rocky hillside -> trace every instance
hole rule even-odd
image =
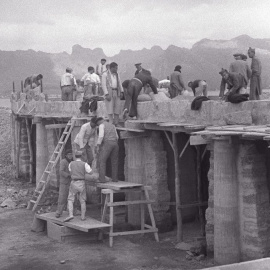
[[[135,71],[134,63],[138,62],[142,62],[144,67],[151,70],[154,76],[159,79],[163,79],[173,71],[175,65],[180,64],[182,67],[183,77],[185,81],[197,79],[201,78],[207,80],[211,90],[219,89],[220,77],[218,73],[222,67],[227,68],[233,59],[232,53],[241,52],[246,53],[249,46],[256,48],[258,57],[262,60],[263,72],[263,87],[269,87],[270,83],[270,49],[270,39],[254,39],[246,35],[243,35],[229,40],[214,40],[204,39],[195,44],[191,49],[182,48],[172,45],[165,50],[158,46],[155,46],[150,49],[144,49],[136,51],[128,50],[123,50],[113,57],[106,57],[102,49],[98,48],[94,49],[84,48],[79,45],[74,45],[71,54],[65,52],[61,53],[53,54],[30,50],[26,51],[0,51],[0,95],[9,94],[12,87],[12,81],[15,81],[16,89],[20,90],[20,81],[32,74],[41,72],[44,76],[44,90],[50,93],[59,93],[59,78],[68,66],[72,67],[77,78],[81,78],[86,71],[89,65],[96,66],[103,57],[108,59],[108,61],[116,61],[119,65],[119,69],[122,79],[124,80],[132,77]]]

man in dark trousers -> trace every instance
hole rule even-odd
[[[207,96],[207,84],[205,80],[193,80],[195,81],[190,81],[189,80],[188,85],[192,90],[195,97],[202,96],[208,97]]]
[[[140,92],[144,86],[148,84],[152,90],[154,94],[158,93],[156,86],[154,84],[153,79],[149,72],[147,71],[141,71],[132,79],[130,81],[127,90],[126,101],[124,107],[124,117],[128,112],[130,117],[137,117],[137,99]]]
[[[105,182],[106,166],[107,160],[111,157],[112,175],[112,182],[116,182],[118,178],[118,155],[119,151],[118,140],[118,135],[115,126],[111,123],[107,122],[101,117],[97,118],[95,117],[91,119],[92,123],[98,126],[99,133],[97,142],[96,151],[99,156],[99,182]]]
[[[71,181],[71,176],[68,167],[70,163],[73,159],[72,151],[71,149],[67,149],[65,152],[65,158],[60,161],[60,180],[59,193],[57,210],[55,216],[57,218],[59,218],[62,214],[67,204],[67,200],[69,192],[69,188]]]
[[[262,93],[261,77],[262,67],[261,62],[255,55],[255,49],[249,48],[248,53],[249,58],[253,59],[252,60],[251,67],[250,89],[250,100],[260,100],[260,96]]]
[[[79,194],[79,199],[81,206],[81,219],[83,222],[86,218],[85,219],[86,207],[86,196],[85,179],[85,175],[88,174],[92,174],[92,170],[90,166],[85,161],[84,163],[81,159],[82,155],[82,151],[76,151],[75,156],[76,160],[71,162],[70,163],[68,167],[69,170],[71,175],[71,181],[69,189],[68,202],[68,207],[69,215],[64,221],[64,222],[68,222],[74,218],[73,213],[73,206],[75,198],[76,195]]]

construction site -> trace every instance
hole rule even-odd
[[[87,201],[88,209],[97,206],[96,210],[87,211],[87,220],[83,222],[76,218],[71,223],[64,223],[62,218],[56,219],[54,215],[59,179],[59,160],[63,155],[63,150],[67,147],[75,150],[74,139],[82,125],[91,119],[92,114],[82,116],[79,109],[82,103],[75,101],[60,101],[46,98],[42,92],[39,97],[28,101],[24,93],[14,92],[11,97],[11,124],[12,144],[11,157],[16,170],[16,177],[27,179],[37,188],[28,204],[29,224],[34,232],[46,234],[38,237],[47,237],[62,242],[71,237],[90,240],[81,245],[97,245],[90,241],[103,240],[103,245],[117,249],[117,241],[129,236],[147,246],[163,246],[167,235],[177,247],[185,263],[173,260],[165,265],[158,263],[160,257],[155,257],[157,267],[126,268],[122,269],[202,269],[217,265],[238,264],[233,268],[216,268],[220,269],[261,269],[250,265],[240,263],[269,257],[269,208],[269,158],[268,143],[270,139],[270,100],[250,101],[237,104],[215,100],[203,102],[200,110],[191,110],[192,96],[178,96],[171,100],[138,102],[138,119],[122,122],[122,127],[116,128],[119,135],[119,154],[118,183],[109,182],[86,181]],[[103,102],[99,101],[95,115],[107,119],[106,109]],[[194,252],[190,238],[190,228],[195,228],[191,235],[196,241],[198,251]],[[119,221],[124,221],[129,227],[116,228]],[[256,265],[264,265],[268,260],[263,260]],[[107,177],[111,176],[110,168],[107,168]],[[94,269],[114,269],[103,267]],[[171,249],[167,245],[165,251]]]

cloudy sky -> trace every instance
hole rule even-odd
[[[196,42],[203,38],[218,39],[230,39],[242,34],[247,34],[255,38],[270,38],[270,0],[144,0],[36,0],[0,0],[0,8],[1,12],[0,21],[0,50],[19,50],[31,49],[49,52],[60,52],[64,51],[71,52],[72,45],[79,44],[84,47],[92,48],[101,47],[108,56],[112,56],[122,49],[135,49],[150,48],[154,45],[158,45],[165,49],[171,44],[182,47],[190,47]]]

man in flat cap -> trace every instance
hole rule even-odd
[[[62,100],[65,101],[73,101],[73,91],[76,91],[76,86],[77,88],[76,81],[76,80],[72,72],[73,71],[70,67],[66,68],[66,73],[62,75],[60,83],[60,87],[62,92]]]
[[[222,77],[220,88],[220,92],[219,96],[222,98],[226,97],[226,101],[228,101],[234,103],[238,103],[243,101],[247,101],[249,95],[245,93],[245,89],[246,85],[245,79],[243,75],[239,73],[229,72],[225,69],[222,69],[219,73]],[[228,92],[227,92],[225,96],[224,94],[226,86],[227,85]]]
[[[259,100],[262,93],[261,79],[261,75],[262,69],[261,62],[255,55],[255,49],[254,49],[250,47],[248,51],[248,55],[252,60],[251,65],[251,69],[250,88],[250,100]]]
[[[69,215],[64,221],[64,222],[68,222],[74,218],[73,211],[73,206],[76,194],[79,194],[79,199],[81,206],[81,220],[83,221],[87,218],[85,217],[86,211],[86,196],[85,179],[85,175],[87,174],[91,174],[93,173],[91,168],[90,165],[85,162],[84,163],[81,159],[82,155],[82,151],[76,151],[75,154],[75,161],[71,161],[69,164],[68,168],[70,172],[71,178],[72,179],[70,185],[69,189],[68,202],[68,209]]]
[[[170,79],[170,97],[173,98],[179,95],[182,95],[186,89],[185,90],[185,85],[183,80],[182,78],[181,71],[181,67],[180,65],[176,65],[174,70],[172,74],[171,72]]]
[[[69,188],[71,181],[71,176],[68,167],[70,163],[73,159],[72,150],[68,148],[65,152],[65,158],[60,161],[60,168],[59,173],[60,171],[60,176],[59,193],[57,210],[55,216],[57,218],[59,218],[62,214],[67,204],[67,200],[69,192]]]
[[[137,63],[136,65],[135,63],[136,70],[135,75],[136,75],[141,72],[143,72],[141,71],[148,72],[151,76],[151,72],[145,69],[143,69],[141,65],[143,64],[141,63]]]
[[[249,80],[251,76],[251,71],[247,62],[242,60],[243,53],[235,53],[234,55],[235,61],[230,64],[229,72],[239,73],[242,74],[245,79],[246,84],[245,88],[247,87]]]

